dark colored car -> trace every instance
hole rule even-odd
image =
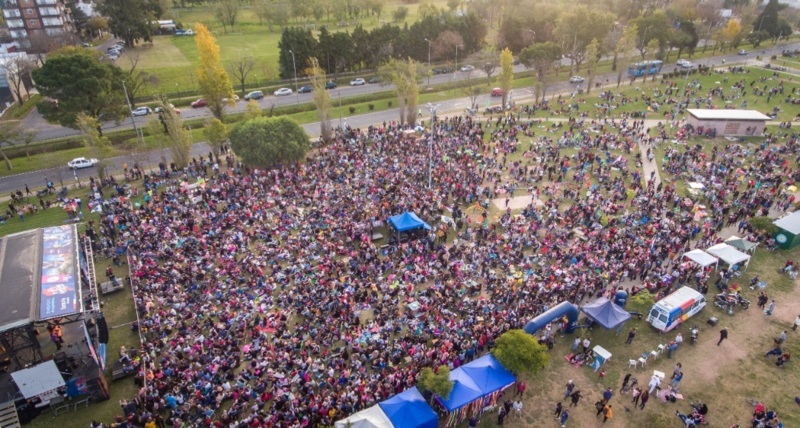
[[[378,77],[373,77],[369,79],[368,83],[371,84],[376,84],[381,83],[381,79]]]
[[[207,106],[207,102],[206,100],[201,98],[202,99],[195,100],[197,101],[191,103],[191,107],[194,108],[199,108]]]
[[[309,85],[307,85],[299,88],[297,92],[301,94],[305,93],[309,93],[313,92],[313,86]]]
[[[338,85],[334,82],[332,81],[328,81],[325,86],[326,89],[333,89],[337,88]]]

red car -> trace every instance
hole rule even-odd
[[[197,101],[191,103],[191,107],[194,108],[199,108],[207,106],[207,102],[206,100],[201,98],[202,99],[195,100]]]
[[[503,92],[501,88],[493,88],[491,92],[491,96],[494,97],[501,97],[503,96]]]

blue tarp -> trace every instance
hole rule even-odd
[[[449,413],[454,411],[480,398],[511,385],[516,381],[516,377],[502,366],[490,353],[480,358],[456,369],[451,372],[450,378],[454,383],[453,389],[447,399],[439,398],[439,400]]]
[[[417,215],[412,212],[405,212],[405,213],[390,217],[388,221],[395,230],[399,232],[404,232],[423,228],[430,231],[432,227],[420,219]]]
[[[438,418],[435,412],[431,408],[416,387],[413,387],[378,404],[389,419],[395,428],[437,428],[438,424]]]
[[[619,306],[605,298],[602,297],[582,307],[581,310],[591,319],[607,329],[613,329],[619,326],[626,321],[631,318],[630,314]]]

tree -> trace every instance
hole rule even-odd
[[[761,13],[753,22],[753,32],[766,31],[770,37],[775,38],[779,37],[779,19],[780,11],[786,6],[780,4],[778,0],[769,0],[767,4],[764,7]]]
[[[164,149],[169,143],[166,132],[167,132],[166,125],[163,119],[163,113],[160,113],[157,117],[159,119],[151,118],[146,122],[145,127],[148,135],[160,150],[160,162],[166,165],[167,163],[166,155]],[[136,150],[136,157],[143,158],[148,156],[149,148],[143,147],[139,147],[139,150]],[[145,159],[140,159],[143,161],[139,164],[145,164]]]
[[[556,43],[547,41],[549,42],[537,43],[524,49],[519,56],[520,62],[528,68],[533,68],[536,72],[536,94],[535,99],[538,103],[540,95],[543,101],[547,90],[546,89],[549,80],[549,74],[560,60],[562,50]]]
[[[671,28],[667,16],[663,11],[659,10],[651,14],[631,20],[631,24],[637,25],[638,32],[635,44],[636,48],[644,61],[648,53],[648,45],[651,40],[657,40],[659,49],[663,49],[666,45]]]
[[[586,54],[586,64],[587,86],[586,90],[587,94],[591,92],[596,76],[598,64],[601,56],[599,43],[597,39],[593,39],[587,47]]]
[[[262,113],[262,109],[257,101],[251,98],[247,103],[246,108],[244,114],[244,120],[247,120],[256,118],[261,117]]]
[[[17,102],[21,106],[29,96],[31,77],[31,72],[37,68],[37,64],[26,56],[16,56],[7,61],[4,67],[6,71],[6,76],[9,88]]]
[[[151,41],[154,26],[150,23],[155,19],[153,12],[153,3],[147,0],[103,0],[97,4],[97,11],[103,16],[108,17],[108,25],[112,33],[118,37],[124,40],[129,47],[133,47],[138,40]]]
[[[47,59],[48,55],[64,47],[76,44],[76,41],[73,34],[55,35],[48,35],[44,32],[33,32],[28,37],[29,47],[27,50],[28,54],[35,54],[39,63],[44,63]]]
[[[241,4],[239,0],[220,0],[215,11],[215,17],[219,20],[223,27],[223,31],[226,33],[229,26],[232,32],[237,21],[239,12],[241,8]]]
[[[286,79],[293,78],[296,69],[299,77],[305,70],[304,66],[309,63],[309,59],[316,56],[318,52],[318,42],[309,29],[305,29],[296,27],[288,27],[283,30],[278,46],[279,48],[279,66],[281,78]]]
[[[124,72],[125,87],[127,90],[131,105],[135,107],[137,96],[141,94],[142,90],[149,86],[154,86],[158,84],[158,77],[155,75],[143,70],[137,68],[140,60],[140,56],[138,52],[134,52],[126,56],[129,62],[130,66],[128,70]]]
[[[483,92],[480,87],[477,83],[477,79],[474,78],[474,71],[468,71],[467,76],[462,85],[462,93],[470,99],[470,108],[477,109],[477,99]]]
[[[109,164],[106,158],[111,156],[113,151],[110,142],[107,137],[103,136],[100,131],[101,127],[98,119],[85,113],[81,112],[76,117],[77,128],[84,134],[84,142],[92,154],[92,156],[100,160],[96,166],[98,173],[101,179],[106,177],[107,168]]]
[[[776,235],[779,231],[778,227],[774,224],[773,219],[766,216],[757,216],[749,219],[748,222],[756,231],[763,231],[772,236]]]
[[[203,130],[204,136],[207,142],[215,154],[219,153],[221,148],[228,139],[228,130],[226,125],[220,120],[215,118],[212,118],[206,122],[206,126]],[[245,116],[248,120],[254,118],[248,116],[246,112]]]
[[[454,385],[452,380],[450,380],[450,371],[448,366],[442,365],[434,372],[430,367],[426,367],[421,370],[418,379],[418,387],[422,390],[429,393],[434,394],[446,399],[450,394]]]
[[[594,39],[603,40],[611,29],[614,19],[611,14],[590,9],[583,5],[568,9],[560,14],[556,23],[556,34],[564,49],[565,56],[570,59],[570,74],[573,74],[573,67],[578,71],[585,58],[587,46]]]
[[[753,49],[759,47],[762,41],[769,39],[770,36],[768,32],[764,31],[755,31],[749,33],[746,38],[747,41],[753,45]]]
[[[726,43],[730,46],[737,47],[741,40],[741,33],[742,29],[741,25],[739,21],[735,19],[731,19],[725,27],[720,30],[720,40],[722,43]]]
[[[223,120],[224,109],[225,105],[232,105],[235,101],[233,89],[228,76],[220,61],[220,51],[215,39],[205,25],[198,22],[195,26],[195,40],[199,53],[199,67],[197,71],[197,79],[200,92],[207,102],[209,109],[217,119]]]
[[[246,85],[247,79],[256,66],[256,61],[251,57],[240,57],[239,59],[230,63],[228,69],[230,73],[240,86],[241,92],[241,96],[244,97],[246,90]]]
[[[497,339],[492,354],[504,367],[513,373],[518,374],[534,374],[538,372],[549,364],[550,357],[545,346],[538,343],[534,336],[528,334],[520,329],[514,329],[506,332]]]
[[[258,18],[260,23],[263,21],[267,23],[269,32],[271,32],[273,26],[285,27],[289,23],[290,15],[290,9],[287,3],[283,2],[275,3],[269,0],[263,0],[255,6],[255,13]]]
[[[257,167],[268,168],[287,162],[299,161],[304,158],[310,147],[309,139],[304,130],[291,119],[284,117],[267,118],[263,117],[240,122],[232,129],[229,135],[232,149],[246,164]]]
[[[0,126],[0,156],[2,156],[8,171],[13,171],[13,166],[10,159],[6,156],[5,149],[8,148],[13,147],[18,137],[18,132],[13,126],[6,124]]]
[[[406,60],[402,61],[393,59],[379,69],[379,73],[382,77],[382,84],[394,84],[398,99],[398,104],[400,115],[400,124],[415,125],[418,113],[417,108],[419,100],[419,67],[417,62],[410,58]]]
[[[642,289],[634,295],[630,296],[629,297],[626,305],[626,309],[633,312],[637,312],[641,314],[647,314],[655,303],[655,296],[646,289]]]
[[[622,77],[629,65],[634,54],[633,51],[636,45],[636,41],[638,36],[638,27],[634,22],[633,24],[626,26],[618,44],[617,45],[615,54],[620,59],[620,63],[618,66],[617,87],[619,87],[622,81]],[[635,74],[631,77],[635,78]]]
[[[491,86],[491,77],[497,69],[499,65],[499,56],[495,49],[491,46],[487,46],[468,57],[467,61],[475,65],[475,66],[486,74],[487,80],[487,86]]]
[[[505,107],[508,103],[508,97],[512,87],[514,77],[513,64],[514,59],[511,51],[507,47],[501,51],[500,56],[501,70],[499,78],[500,80],[500,87],[502,91],[502,105]]]
[[[24,147],[27,159],[30,159],[29,147],[31,143],[35,141],[37,137],[36,131],[31,129],[26,129],[22,130],[18,130],[16,142]]]
[[[392,15],[393,21],[397,23],[402,22],[406,20],[409,13],[409,8],[405,6],[399,6],[398,8],[393,11]]]
[[[312,58],[310,62],[310,66],[306,73],[310,78],[313,89],[313,93],[314,103],[320,119],[320,135],[323,141],[327,143],[333,138],[333,130],[331,125],[332,113],[332,102],[330,93],[326,89],[326,72],[320,67],[317,58]]]
[[[90,37],[94,38],[99,37],[105,32],[109,30],[109,26],[108,19],[104,17],[100,16],[93,16],[88,18],[86,24],[84,28],[89,32]]]
[[[432,55],[435,60],[449,60],[454,58],[456,46],[463,52],[463,46],[464,42],[461,35],[451,30],[447,30],[440,33],[432,43]]]
[[[182,169],[189,164],[191,157],[191,152],[192,142],[191,135],[184,125],[183,120],[172,105],[166,98],[162,97],[160,104],[162,111],[161,116],[164,124],[171,149],[172,157],[172,161],[178,169]]]
[[[80,112],[96,118],[103,115],[104,120],[115,120],[121,118],[128,112],[122,88],[123,73],[116,65],[101,61],[97,51],[83,48],[69,47],[54,53],[44,65],[31,73],[38,91],[46,98],[37,104],[38,111],[50,122],[77,129],[77,117]]]

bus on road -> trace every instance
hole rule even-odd
[[[637,63],[630,65],[628,69],[627,74],[632,77],[638,77],[646,75],[652,75],[660,72],[663,66],[663,62],[659,60],[653,60],[649,61],[645,61]]]

